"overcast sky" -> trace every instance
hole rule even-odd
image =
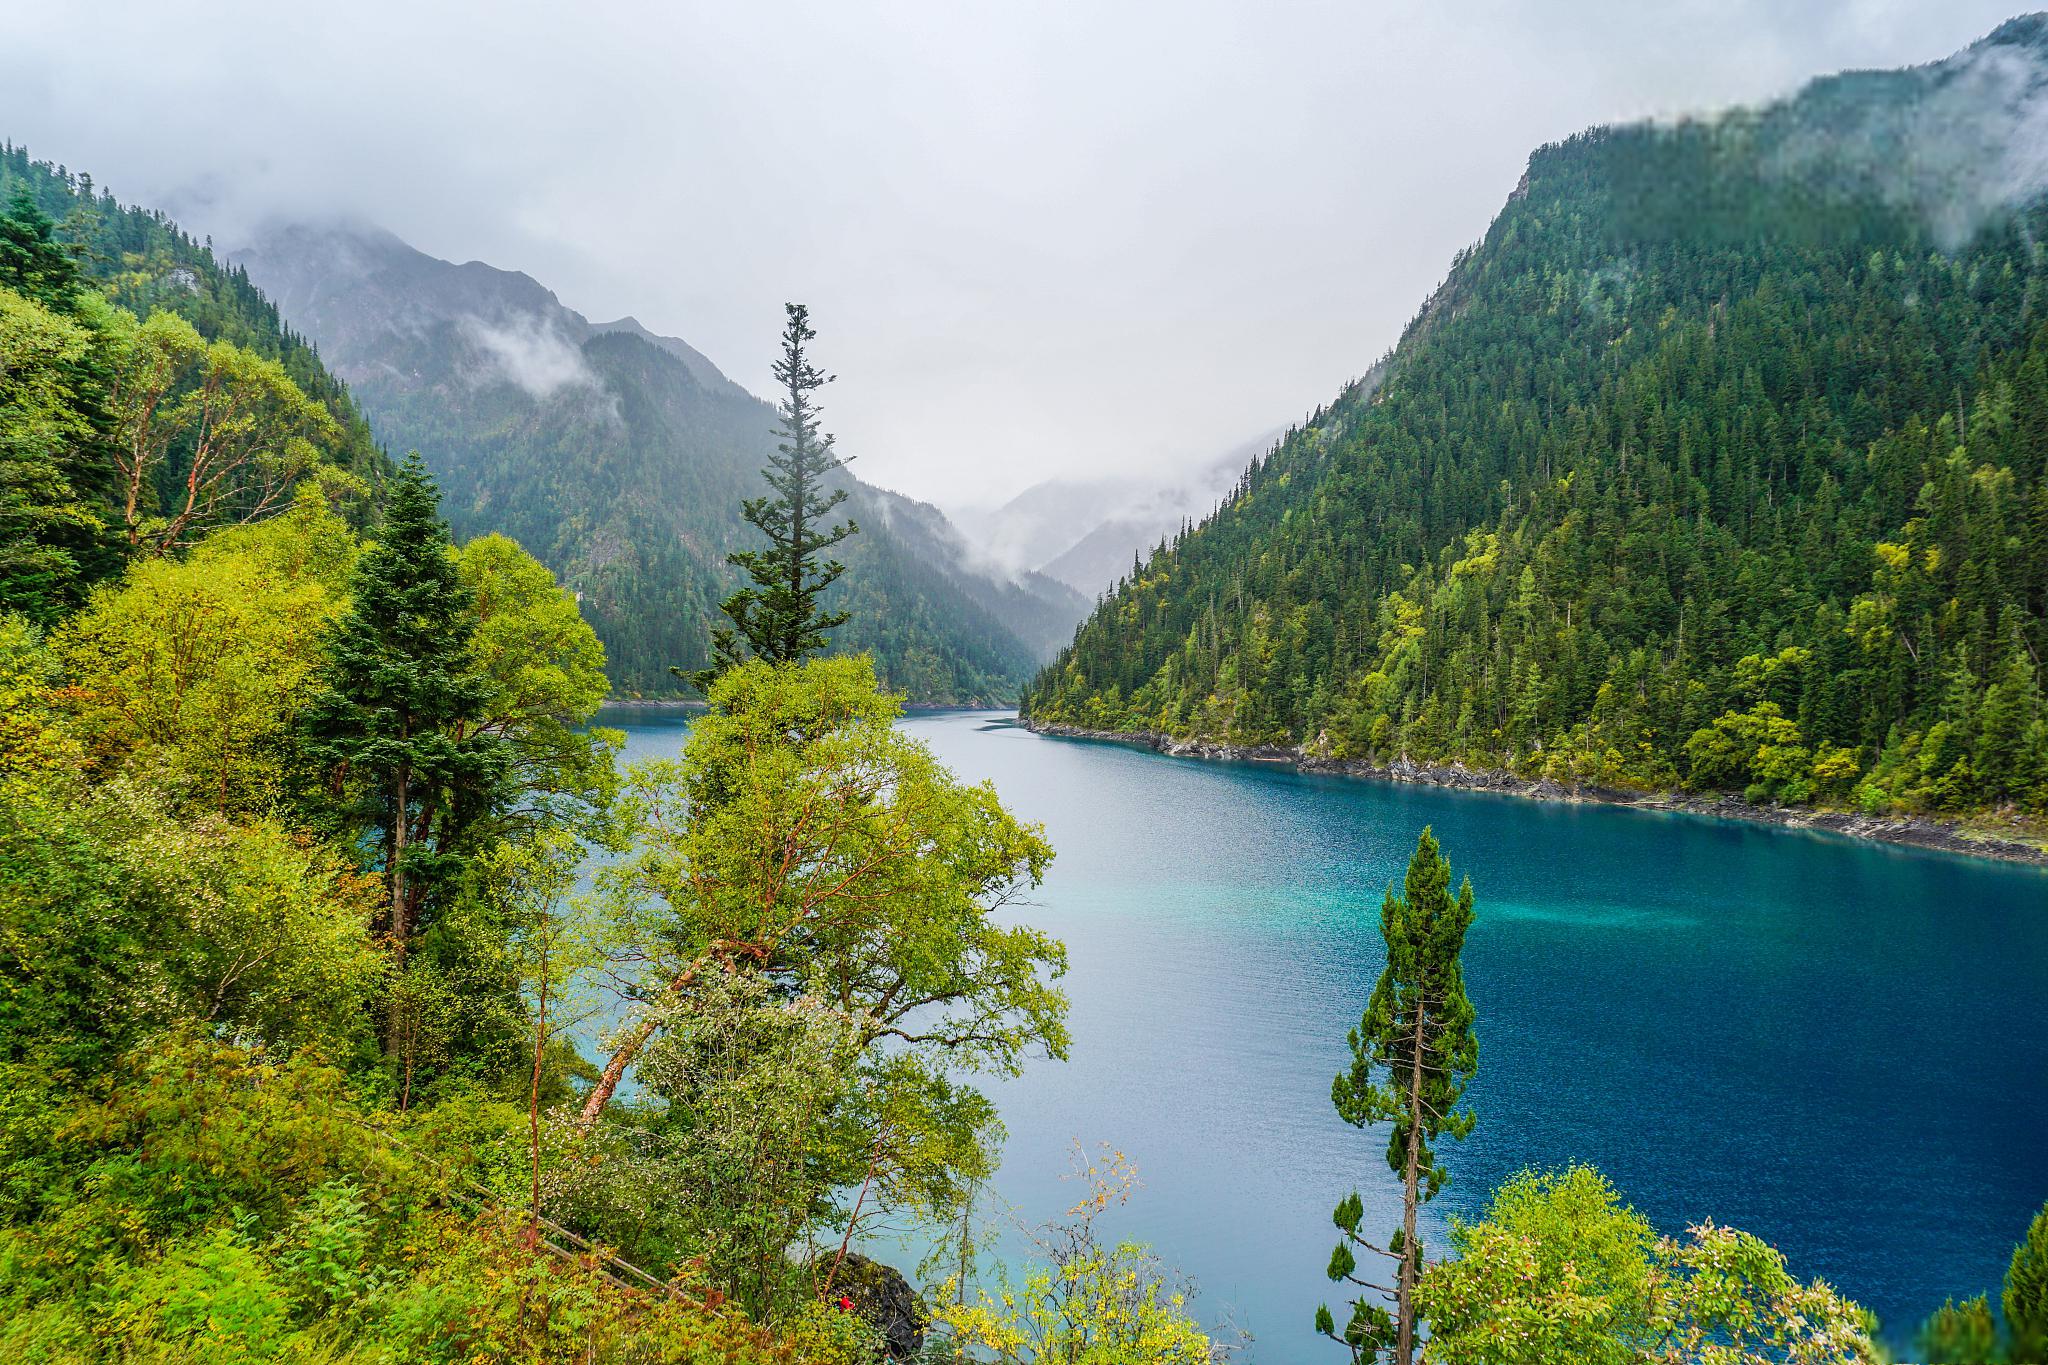
[[[1328,397],[1390,345],[1458,248],[1480,236],[1534,147],[1592,124],[1763,100],[1836,68],[1905,65],[1947,56],[2014,13],[2012,0],[1357,0],[1346,3],[1002,3],[548,3],[161,4],[13,5],[0,48],[0,133],[146,204],[168,204],[227,246],[258,217],[350,215],[386,226],[432,254],[527,271],[595,320],[629,313],[700,348],[737,380],[764,394],[784,299],[811,304],[822,358],[841,377],[828,395],[828,421],[867,479],[950,505],[995,500],[1047,475],[1166,474],[1289,421]]]

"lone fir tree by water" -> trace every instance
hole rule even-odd
[[[1397,1365],[1413,1365],[1416,1337],[1415,1291],[1422,1271],[1422,1247],[1416,1228],[1419,1207],[1439,1193],[1448,1180],[1433,1144],[1441,1137],[1465,1138],[1474,1124],[1473,1112],[1456,1108],[1478,1061],[1473,1006],[1463,987],[1460,954],[1474,911],[1469,879],[1451,896],[1451,869],[1429,827],[1423,828],[1400,895],[1388,890],[1381,913],[1388,960],[1359,1024],[1348,1036],[1354,1062],[1332,1082],[1332,1102],[1343,1119],[1357,1127],[1390,1122],[1387,1162],[1403,1181],[1403,1221],[1382,1247],[1360,1232],[1364,1206],[1356,1191],[1339,1203],[1332,1216],[1342,1235],[1326,1269],[1330,1280],[1358,1286],[1396,1305],[1392,1314],[1371,1298],[1357,1298],[1341,1338],[1328,1306],[1317,1309],[1316,1329],[1349,1345],[1355,1360],[1373,1359],[1391,1349]],[[1355,1248],[1392,1264],[1396,1283],[1389,1286],[1360,1275]]]
[[[845,570],[842,562],[819,557],[859,529],[853,521],[826,526],[827,516],[849,496],[843,487],[826,490],[823,478],[846,463],[833,449],[833,436],[822,431],[815,393],[834,379],[812,363],[805,348],[815,337],[805,305],[789,303],[783,339],[783,354],[772,370],[783,391],[778,447],[763,475],[772,493],[743,503],[743,517],[769,539],[768,549],[733,552],[728,562],[747,571],[751,583],[725,599],[721,608],[733,624],[713,630],[713,660],[708,668],[684,675],[706,693],[718,676],[751,656],[773,663],[793,663],[825,650],[827,632],[849,620],[847,612],[824,612],[820,598]]]

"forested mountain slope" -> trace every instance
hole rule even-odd
[[[270,232],[237,256],[347,380],[391,448],[420,448],[446,493],[444,508],[459,536],[502,531],[534,551],[575,591],[607,646],[614,683],[630,692],[672,689],[669,665],[701,666],[719,603],[736,582],[725,555],[753,541],[738,507],[759,491],[759,471],[773,445],[774,413],[686,343],[651,333],[632,318],[593,325],[528,276],[476,262],[457,265],[421,253],[387,233],[363,229],[290,227]],[[964,545],[938,510],[850,479],[847,509],[863,530],[843,547],[850,570],[835,593],[854,619],[835,641],[844,651],[872,651],[887,683],[923,701],[1008,701],[1035,666],[1068,639],[1087,604],[1064,586],[1031,575],[1009,583],[970,570]]]
[[[381,477],[390,467],[344,385],[329,372],[310,343],[282,321],[277,308],[250,280],[242,268],[217,256],[210,243],[199,243],[163,213],[119,203],[88,175],[32,159],[28,148],[0,143],[0,207],[22,192],[57,223],[56,237],[74,256],[85,278],[108,300],[141,318],[161,308],[187,319],[207,341],[223,340],[280,363],[296,385],[328,409],[341,429],[331,451],[336,461],[367,477]]]
[[[0,147],[0,610],[46,626],[75,610],[129,562],[178,553],[214,529],[269,517],[284,509],[302,486],[317,488],[327,503],[358,522],[370,516],[388,465],[342,387],[245,278],[159,215],[120,205],[90,183],[8,144]]]
[[[1541,150],[1482,242],[1462,255],[1387,362],[1255,462],[1223,509],[1121,584],[1026,695],[1032,720],[1251,743],[1293,743],[1333,757],[1455,759],[1572,781],[1746,791],[1752,798],[1944,809],[2048,803],[2048,729],[2039,682],[2048,598],[2048,217],[2041,208],[2048,19],[2013,22],[1957,57],[1915,70],[1827,78],[1779,105],[1695,123],[1599,129]]]

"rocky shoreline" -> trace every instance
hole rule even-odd
[[[2048,867],[2048,847],[1967,829],[1957,823],[1914,816],[1871,816],[1851,812],[1752,804],[1735,796],[1641,791],[1592,785],[1571,786],[1546,779],[1528,779],[1498,770],[1470,768],[1460,763],[1439,766],[1402,759],[1388,765],[1321,758],[1294,747],[1268,746],[1248,747],[1180,739],[1153,732],[1117,732],[1020,719],[1025,728],[1049,736],[1142,745],[1166,756],[1285,765],[1301,772],[1401,782],[1554,801],[1600,803],[1748,821],[1754,823],[1828,832],[1863,839]]]

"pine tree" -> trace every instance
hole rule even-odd
[[[762,473],[772,493],[743,503],[743,516],[769,539],[768,549],[734,552],[728,562],[746,571],[752,582],[727,598],[721,608],[733,624],[714,630],[711,667],[685,675],[703,691],[721,673],[752,655],[773,663],[794,663],[824,650],[827,632],[848,620],[846,612],[826,613],[818,605],[823,592],[844,573],[844,564],[819,556],[859,530],[853,521],[824,527],[828,514],[848,497],[845,488],[825,490],[824,477],[847,462],[833,451],[833,436],[821,431],[815,393],[834,378],[812,364],[804,348],[815,338],[805,305],[787,304],[782,356],[772,372],[783,389],[777,450]]]
[[[447,527],[438,516],[438,492],[416,451],[407,457],[392,484],[378,541],[363,554],[352,575],[352,608],[332,631],[324,679],[327,688],[310,707],[303,738],[305,754],[324,772],[361,827],[376,829],[388,895],[388,934],[395,972],[404,970],[408,946],[423,928],[440,892],[463,864],[462,834],[496,806],[507,776],[507,757],[497,736],[473,733],[458,738],[456,727],[480,717],[489,682],[469,666],[475,623],[473,596],[458,577]]]
[[[2024,627],[2016,609],[2008,608],[2000,623],[2001,654],[1978,712],[1977,740],[1973,772],[1981,784],[1976,800],[2027,800],[2032,794],[2037,757],[2033,750],[2043,716],[2043,698],[2026,650]]]
[[[1963,1301],[1948,1300],[1920,1326],[1916,1342],[1920,1359],[1945,1365],[1976,1365],[1980,1362],[2031,1365],[2048,1360],[2048,1206],[2033,1218],[2023,1241],[2016,1248],[2009,1263],[2000,1300],[2001,1316],[1995,1312],[1988,1295],[1981,1294]]]
[[[1358,1027],[1348,1035],[1354,1062],[1333,1081],[1332,1102],[1345,1121],[1360,1127],[1384,1121],[1392,1125],[1386,1160],[1403,1181],[1403,1223],[1382,1248],[1361,1235],[1362,1201],[1355,1191],[1337,1206],[1333,1218],[1343,1234],[1327,1269],[1330,1280],[1349,1282],[1393,1300],[1394,1314],[1366,1299],[1356,1300],[1342,1339],[1357,1361],[1391,1349],[1397,1365],[1413,1365],[1416,1331],[1414,1296],[1423,1258],[1415,1224],[1421,1204],[1435,1197],[1448,1181],[1433,1144],[1442,1135],[1463,1139],[1474,1125],[1473,1113],[1455,1108],[1476,1068],[1475,1012],[1463,986],[1460,952],[1474,912],[1469,880],[1450,896],[1451,869],[1429,827],[1424,827],[1407,871],[1402,895],[1388,890],[1381,913],[1387,961]],[[1384,1286],[1358,1276],[1354,1246],[1395,1263],[1396,1285]],[[1336,1339],[1334,1322],[1327,1306],[1317,1309],[1316,1330]]]
[[[61,313],[74,312],[80,290],[78,264],[54,238],[55,222],[41,210],[26,186],[16,186],[5,213],[0,215],[0,285]]]

